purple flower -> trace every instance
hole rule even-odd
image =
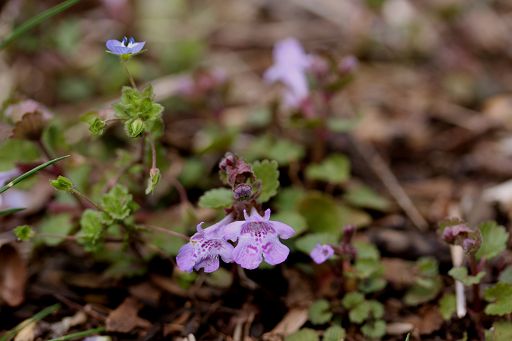
[[[300,43],[294,37],[279,41],[275,46],[273,52],[274,65],[267,70],[264,75],[264,79],[268,82],[274,83],[280,80],[287,88],[284,98],[285,105],[292,107],[296,107],[309,95],[308,82],[305,72],[311,64],[311,57],[305,53]]]
[[[0,208],[17,208],[24,207],[28,206],[30,200],[29,194],[23,191],[11,188],[5,192],[0,195]],[[8,171],[0,172],[0,187],[5,185],[8,181],[22,174],[18,169],[13,169]]]
[[[326,244],[317,244],[314,249],[309,253],[311,257],[315,263],[320,264],[324,262],[328,259],[332,257],[334,254],[334,250],[330,245]]]
[[[191,272],[193,269],[198,270],[202,267],[208,273],[216,271],[219,267],[219,255],[223,261],[228,263],[233,261],[232,253],[234,247],[223,238],[223,232],[226,225],[233,221],[232,216],[229,215],[217,223],[205,229],[200,228],[203,223],[197,224],[197,232],[190,238],[190,242],[186,244],[180,249],[176,259],[179,269],[186,272]]]
[[[125,37],[121,41],[117,40],[109,40],[106,42],[106,46],[109,52],[116,55],[131,55],[139,53],[143,48],[146,42],[135,42],[135,39],[132,37],[129,38]]]
[[[254,269],[258,267],[262,261],[262,257],[269,265],[275,265],[285,261],[289,253],[289,249],[279,241],[279,237],[283,239],[287,239],[293,236],[295,232],[293,228],[281,222],[269,220],[271,211],[267,209],[263,217],[253,208],[249,217],[244,209],[245,220],[232,222],[225,227],[224,234],[226,239],[234,241],[238,240],[238,243],[233,252],[233,260],[242,267],[248,269]]]

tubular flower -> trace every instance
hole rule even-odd
[[[311,258],[312,258],[315,263],[320,264],[324,262],[328,259],[331,258],[334,254],[334,250],[330,245],[326,244],[317,244],[310,253]]]
[[[293,228],[281,222],[270,220],[270,209],[266,210],[263,217],[253,208],[250,215],[244,210],[245,221],[236,221],[227,225],[224,230],[224,235],[226,239],[234,241],[238,240],[238,243],[234,249],[233,254],[233,260],[242,267],[248,269],[254,269],[258,267],[263,259],[270,265],[275,265],[285,261],[289,253],[289,249],[279,241],[279,238],[286,239],[292,237],[295,233]]]
[[[306,75],[306,71],[310,66],[312,60],[310,56],[305,53],[300,43],[294,37],[279,41],[274,47],[273,54],[274,64],[264,73],[264,79],[268,82],[272,83],[280,81],[287,87],[284,97],[285,105],[289,107],[297,107],[309,94],[308,82]]]
[[[197,224],[197,232],[190,238],[190,242],[184,245],[179,251],[176,259],[179,269],[186,272],[190,272],[195,269],[196,270],[203,268],[205,272],[209,273],[217,270],[220,264],[219,255],[225,263],[233,262],[232,252],[234,247],[223,238],[223,232],[226,225],[234,220],[230,214],[217,223],[205,229],[201,227],[203,223]]]
[[[124,37],[121,41],[117,40],[109,40],[106,42],[106,46],[109,52],[116,55],[132,55],[141,52],[146,42],[136,42],[133,37],[128,38]]]

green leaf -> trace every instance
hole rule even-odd
[[[212,189],[204,193],[200,198],[198,203],[199,207],[206,208],[225,208],[230,207],[233,203],[233,195],[232,191],[226,188],[215,188],[217,189]]]
[[[361,279],[366,279],[376,275],[380,275],[383,271],[383,267],[379,260],[367,258],[357,258],[354,267],[357,277]]]
[[[14,230],[14,234],[18,240],[22,241],[26,241],[30,239],[34,236],[34,232],[30,226],[28,225],[24,225],[20,226],[17,226]]]
[[[37,160],[40,155],[38,148],[34,142],[26,140],[13,139],[9,139],[0,143],[0,170],[9,170],[15,167],[17,163],[26,162],[33,162]]]
[[[145,192],[146,196],[147,195],[151,194],[154,190],[159,181],[161,176],[160,169],[156,168],[151,168],[150,172],[150,176],[148,180],[147,185]]]
[[[297,249],[307,254],[309,254],[312,250],[317,244],[323,244],[332,243],[337,240],[337,236],[332,234],[326,233],[312,233],[299,238],[296,240],[295,245]]]
[[[289,335],[285,337],[284,341],[319,341],[319,337],[315,331],[311,329],[305,328],[303,328],[296,332]]]
[[[0,188],[0,194],[6,191],[18,183],[30,177],[41,170],[61,160],[70,156],[71,155],[67,155],[65,156],[59,157],[57,158],[44,163],[30,170],[19,176]]]
[[[439,310],[444,320],[450,320],[456,311],[456,299],[455,295],[446,293],[448,294],[443,295],[439,302]]]
[[[59,175],[57,179],[51,180],[50,179],[50,183],[55,189],[65,191],[71,191],[73,188],[73,184],[71,180],[63,176],[61,176]]]
[[[267,149],[265,157],[267,157],[278,162],[279,165],[284,166],[289,164],[292,162],[302,159],[305,153],[304,148],[302,145],[293,142],[289,140],[279,138]]]
[[[416,266],[421,276],[428,277],[436,277],[439,273],[438,267],[438,263],[436,259],[431,257],[422,257],[416,262]]]
[[[414,306],[433,300],[438,294],[442,288],[442,280],[438,277],[433,278],[424,278],[419,280],[411,287],[407,291],[404,297],[404,301],[407,305]]]
[[[58,214],[56,215],[47,216],[42,222],[38,229],[38,233],[37,238],[47,245],[51,246],[55,246],[61,243],[69,234],[73,228],[70,214]]]
[[[340,235],[342,226],[340,223],[342,216],[340,208],[334,200],[330,196],[317,192],[310,192],[298,203],[298,211],[306,220],[309,230],[315,232],[322,232],[331,233],[336,235]]]
[[[272,215],[272,220],[279,221],[293,227],[297,235],[301,234],[302,232],[306,230],[307,226],[306,220],[298,213],[294,211],[284,211]]]
[[[78,239],[79,243],[83,244],[88,251],[94,251],[103,235],[104,229],[101,212],[95,211],[96,210],[87,209],[82,215],[80,221],[81,230],[79,234]]]
[[[221,267],[216,271],[207,275],[209,276],[206,278],[206,282],[211,286],[226,289],[230,288],[233,282],[233,273]]]
[[[341,184],[345,182],[349,179],[350,175],[350,163],[348,159],[345,155],[339,154],[333,154],[326,159],[322,162],[318,164],[310,164],[306,169],[306,175],[307,179],[324,181],[330,183],[337,184]]]
[[[375,300],[371,300],[364,303],[369,305],[370,311],[371,316],[375,319],[379,319],[383,317],[384,313],[384,309],[383,305],[379,302]]]
[[[263,203],[269,200],[269,199],[277,194],[277,190],[279,187],[279,175],[278,164],[276,161],[264,160],[252,163],[252,169],[257,179],[261,181],[262,185],[260,194],[258,198],[258,202]]]
[[[512,265],[510,265],[506,268],[500,273],[499,278],[499,282],[507,283],[512,284]]]
[[[361,329],[362,333],[366,336],[370,338],[380,339],[381,338],[386,334],[386,324],[385,322],[381,320],[377,320],[377,321],[368,322],[363,325]]]
[[[330,310],[330,306],[328,301],[324,299],[319,299],[312,303],[309,309],[308,313],[309,319],[313,324],[318,325],[324,324],[330,321],[333,315]]]
[[[484,258],[489,260],[497,256],[505,250],[508,240],[509,234],[503,226],[498,226],[494,221],[488,221],[490,222],[485,222],[479,225],[479,229],[482,237],[481,244],[479,249],[475,255],[478,260]]]
[[[329,118],[327,121],[327,126],[331,131],[339,133],[345,133],[350,131],[354,129],[360,121],[360,116],[353,118]]]
[[[325,341],[340,341],[344,339],[346,335],[345,329],[338,325],[333,325],[324,331],[323,337],[322,340]]]
[[[143,120],[139,118],[134,118],[136,119],[130,119],[126,121],[125,125],[125,129],[128,136],[132,138],[136,138],[140,136],[147,129]]]
[[[356,247],[357,254],[357,258],[362,259],[369,259],[378,260],[380,259],[380,255],[378,249],[372,244],[365,242],[358,241],[354,242],[354,244],[355,249]]]
[[[365,303],[362,303],[357,305],[349,311],[349,318],[351,322],[356,323],[361,323],[368,319],[370,315],[370,306]]]
[[[146,129],[156,121],[160,121],[163,108],[160,104],[153,101],[153,90],[151,85],[148,85],[142,92],[130,87],[123,87],[120,101],[113,106],[117,117],[125,122],[125,128],[129,136],[134,137],[139,136],[142,131]]]
[[[487,274],[483,271],[474,276],[472,276],[468,275],[468,271],[466,267],[454,267],[447,273],[456,280],[457,280],[463,283],[464,285],[469,286],[480,283],[481,279]]]
[[[359,305],[365,301],[364,296],[364,295],[358,292],[351,292],[349,293],[348,293],[343,297],[342,302],[343,307],[350,310]]]
[[[100,206],[112,219],[117,220],[123,220],[129,216],[135,208],[132,195],[129,193],[127,188],[119,184],[118,184],[101,198]]]
[[[373,209],[381,211],[387,211],[391,206],[390,201],[384,197],[381,196],[370,188],[365,186],[359,186],[350,188],[344,196],[344,199],[349,203],[354,206]]]
[[[277,210],[281,212],[284,211],[296,211],[299,203],[307,193],[303,189],[298,187],[287,187],[279,190],[279,192],[275,200],[275,206]]]
[[[512,285],[507,283],[498,283],[488,288],[484,292],[484,297],[486,301],[493,302],[487,305],[485,309],[485,313],[489,315],[504,315],[512,313]]]
[[[385,279],[381,277],[382,274],[380,270],[372,276],[365,278],[360,281],[358,286],[358,290],[364,293],[372,293],[381,290],[385,287],[387,283]]]
[[[0,217],[5,216],[16,213],[20,211],[24,210],[24,208],[7,208],[9,209],[0,210]]]
[[[512,340],[512,323],[508,321],[497,321],[493,323],[492,330],[487,333],[486,334],[486,340],[493,341],[508,341]]]

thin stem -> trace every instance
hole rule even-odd
[[[485,340],[485,334],[484,329],[482,325],[482,301],[480,293],[480,283],[472,284],[473,302],[475,326],[480,340],[483,341]],[[474,276],[478,275],[479,271],[479,267],[476,260],[473,254],[469,258],[469,264],[471,275]]]
[[[120,58],[122,64],[129,78],[131,85],[134,89],[137,89],[137,87],[134,79],[132,75],[129,70],[125,60],[122,58]]]
[[[95,328],[79,332],[72,333],[64,336],[52,339],[49,341],[61,341],[72,340],[81,339],[81,338],[95,334],[101,333],[105,331],[105,327],[97,327],[99,328]]]
[[[97,204],[85,195],[76,189],[74,188],[72,188],[71,193],[77,197],[84,200],[90,204],[99,211],[103,211],[103,209]]]
[[[139,227],[146,229],[148,229],[164,233],[180,238],[186,241],[190,240],[189,239],[189,237],[181,233],[167,229],[166,228],[153,225],[139,225]]]
[[[149,137],[148,138],[150,144],[152,161],[151,167],[152,169],[156,169],[157,167],[156,148],[155,143],[153,139]]]

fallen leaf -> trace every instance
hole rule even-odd
[[[22,258],[15,246],[11,244],[6,244],[1,246],[0,247],[0,259],[2,260],[0,264],[0,298],[11,306],[16,306],[22,303],[24,299],[24,294],[27,276],[27,270],[25,261]]]
[[[151,326],[150,322],[139,317],[138,316],[138,312],[141,307],[141,305],[135,298],[129,297],[122,301],[124,302],[109,314],[106,320],[106,330],[110,332],[116,332],[127,333],[138,327],[147,328]]]
[[[437,307],[433,306],[427,306],[420,309],[417,315],[412,315],[406,318],[401,322],[410,323],[413,325],[415,330],[421,334],[429,334],[437,330],[441,327],[443,323],[443,319]]]

